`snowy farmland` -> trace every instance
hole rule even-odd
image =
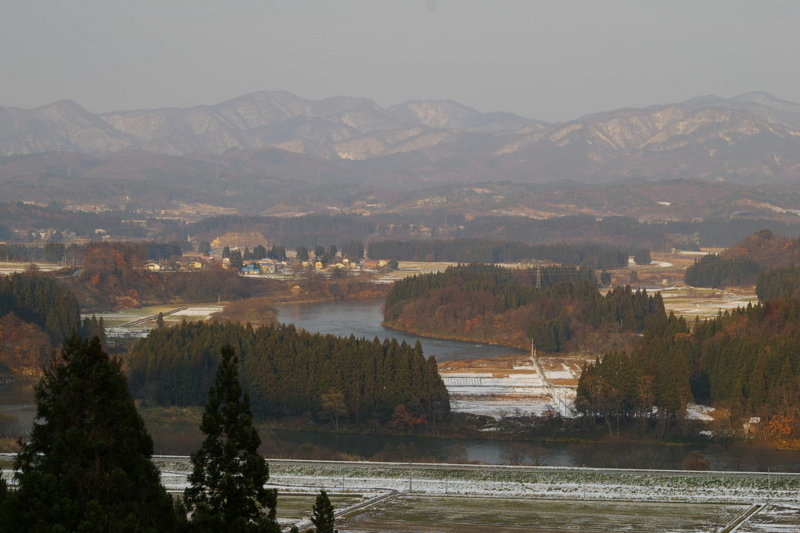
[[[711,472],[471,465],[301,461],[271,459],[270,464],[270,486],[279,490],[278,513],[284,527],[296,522],[301,528],[309,526],[307,519],[313,495],[322,489],[330,493],[338,512],[339,530],[359,532],[466,531],[497,531],[588,532],[592,531],[693,532],[737,531],[754,533],[800,531],[800,475],[780,473]],[[162,472],[162,482],[171,492],[180,493],[185,487],[190,465],[187,457],[156,457],[156,462]],[[2,461],[4,468],[11,468],[11,456],[4,456]],[[5,469],[2,475],[11,482],[12,471]]]
[[[337,521],[340,530],[356,533],[378,532],[409,533],[422,531],[455,533],[493,531],[511,532],[534,531],[538,533],[557,532],[592,532],[631,531],[660,533],[685,531],[716,532],[734,520],[748,507],[737,505],[707,505],[662,503],[654,504],[623,502],[585,502],[520,499],[488,499],[484,498],[400,496],[380,503],[371,509]]]
[[[548,355],[534,359],[528,355],[512,355],[487,359],[467,361],[450,361],[439,364],[440,374],[451,396],[451,407],[453,411],[487,415],[499,418],[510,416],[542,415],[546,413],[559,413],[565,417],[575,416],[574,403],[578,381],[583,365],[587,362],[593,362],[596,354],[582,356],[576,355]],[[674,287],[661,291],[666,310],[691,320],[695,317],[706,318],[714,317],[721,311],[736,309],[758,301],[752,289],[724,290]],[[689,416],[694,419],[712,420],[711,409],[690,405]]]
[[[559,413],[563,416],[573,416],[573,408],[578,378],[585,358],[547,357],[535,361],[529,356],[513,356],[471,361],[450,361],[440,365],[440,374],[451,398],[452,411],[489,415],[499,419],[506,416],[542,415],[548,412]]]
[[[103,319],[106,326],[106,333],[109,338],[142,338],[147,336],[151,329],[157,327],[157,319],[160,312],[168,325],[174,325],[186,320],[190,321],[207,320],[211,318],[212,314],[217,313],[223,310],[222,305],[188,306],[160,305],[126,310],[119,312],[95,314],[84,314],[82,318],[93,316]]]
[[[692,320],[696,317],[703,319],[715,317],[719,312],[730,311],[740,307],[745,307],[749,304],[755,305],[758,301],[754,288],[718,289],[687,287],[673,287],[660,291],[663,299],[666,311],[674,313],[678,316],[683,316],[688,320]]]
[[[271,484],[292,501],[300,496],[324,489],[340,498],[339,530],[372,532],[451,531],[518,531],[529,530],[558,532],[621,531],[667,532],[678,531],[706,532],[727,531],[735,525],[748,532],[798,531],[800,527],[800,475],[787,474],[612,470],[577,468],[378,463],[338,463],[270,460]],[[162,479],[172,490],[182,490],[188,463],[168,461],[160,465],[171,472]],[[279,496],[279,516],[283,515]]]

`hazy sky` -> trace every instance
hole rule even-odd
[[[626,1],[330,0],[318,1],[206,0],[4,0],[0,18],[0,106],[35,107],[68,97],[91,111],[211,104],[261,89],[288,90],[308,99],[340,95],[369,97],[386,107],[410,99],[451,99],[484,111],[504,110],[548,121],[568,120],[590,112],[679,101],[708,93],[728,97],[752,90],[764,90],[780,98],[800,102],[800,2],[713,0]]]

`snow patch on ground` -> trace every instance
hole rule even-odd
[[[223,311],[223,306],[206,306],[204,307],[189,307],[173,313],[171,316],[176,317],[181,317],[185,316],[188,317],[208,319],[211,314]]]
[[[270,461],[270,484],[280,489],[290,487],[294,489],[351,491],[364,494],[370,491],[395,490],[402,493],[410,492],[430,495],[457,494],[496,497],[528,497],[603,500],[749,503],[764,501],[775,502],[774,515],[798,516],[800,506],[797,502],[797,494],[800,489],[800,475],[774,475],[770,477],[757,473],[750,475],[718,473],[684,473],[653,471],[614,471],[578,468],[539,467],[519,470],[512,467],[488,467],[475,470],[459,469],[459,465],[405,465],[397,463],[343,463],[332,466],[310,462],[300,465]],[[188,467],[187,463],[176,468],[165,468],[161,479],[170,490],[183,490]]]
[[[462,412],[485,415],[500,418],[511,415],[516,416],[542,415],[548,412],[560,412],[567,417],[572,414],[580,365],[576,363],[569,364],[550,360],[539,361],[544,367],[545,381],[530,358],[518,360],[504,366],[498,365],[494,371],[462,369],[440,369],[440,375],[451,396],[451,409],[456,412]],[[563,381],[549,387],[546,380],[558,380]],[[563,384],[564,380],[574,380],[574,384]]]
[[[547,371],[546,369],[545,373],[546,377],[551,380],[554,379],[572,379],[575,377],[571,371]]]
[[[108,338],[128,337],[131,338],[143,338],[148,336],[150,330],[149,328],[115,327],[106,327],[105,331]]]
[[[693,404],[689,404],[687,407],[687,418],[689,419],[705,421],[714,421],[712,414],[715,410],[713,407]]]
[[[668,262],[662,261],[651,261],[649,265],[637,265],[633,259],[633,257],[629,257],[628,263],[628,267],[635,267],[639,268],[656,267],[666,268],[674,266],[673,264]]]
[[[765,508],[751,517],[739,528],[734,530],[740,533],[765,533],[796,532],[800,531],[800,503],[773,503],[765,505]]]

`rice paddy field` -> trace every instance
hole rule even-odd
[[[430,532],[454,533],[485,532],[510,533],[535,531],[539,533],[562,532],[614,532],[627,531],[660,533],[675,532],[718,532],[733,522],[751,506],[743,505],[718,504],[714,505],[693,504],[580,501],[400,496],[382,502],[374,507],[337,522],[338,530],[356,533],[378,532],[393,533]]]
[[[84,314],[81,318],[96,316],[98,319],[102,317],[106,330],[106,334],[110,337],[130,337],[135,338],[145,337],[151,329],[157,327],[156,321],[159,313],[163,314],[164,321],[167,326],[175,325],[184,320],[191,321],[208,320],[213,313],[219,312],[224,308],[220,305],[207,304],[205,305],[190,305],[186,306],[164,305],[150,306],[124,310],[116,312]]]
[[[155,319],[159,313],[163,313],[165,322],[177,323],[183,320],[207,320],[211,314],[222,310],[222,305],[206,304],[204,305],[190,305],[186,306],[170,305],[161,305],[127,309],[118,312],[96,313],[82,315],[90,317],[94,314],[98,319],[102,316],[106,327],[119,327],[139,320],[148,319],[142,326],[155,327]]]
[[[763,506],[759,511],[751,516],[742,524],[740,528],[735,530],[740,533],[764,533],[795,532],[800,531],[800,503],[793,504],[781,503],[772,503]]]
[[[667,312],[672,311],[676,315],[684,317],[688,320],[692,320],[696,317],[702,319],[715,317],[720,311],[733,310],[739,307],[746,307],[749,303],[755,305],[758,300],[755,294],[755,288],[716,289],[687,287],[671,287],[661,291],[662,298]]]
[[[279,514],[282,521],[286,521],[290,523],[294,523],[310,515],[318,493],[314,492],[298,493],[288,493],[280,492],[278,502]],[[335,509],[345,509],[363,500],[362,496],[350,494],[331,494],[329,497]]]
[[[425,532],[630,532],[800,532],[800,474],[657,471],[543,467],[471,466],[467,465],[301,461],[272,459],[270,485],[278,490],[278,516],[285,528],[297,523],[301,531],[311,527],[308,519],[316,496],[322,488],[327,491],[337,512],[338,531],[398,533]],[[162,471],[162,482],[171,493],[180,494],[186,486],[186,475],[191,467],[187,457],[155,458]],[[6,480],[13,479],[9,454],[0,456]]]
[[[332,494],[361,491],[365,499],[369,491],[385,493],[374,505],[351,510],[339,508],[338,530],[353,532],[512,532],[525,531],[550,532],[601,532],[622,531],[651,532],[800,531],[800,475],[741,474],[641,471],[617,471],[582,469],[492,467],[472,469],[455,465],[422,465],[350,463],[334,464],[287,461],[272,461],[272,481],[280,491],[282,486],[305,487],[310,490],[323,488]]]
[[[270,460],[271,485],[279,490],[278,514],[283,526],[297,524],[301,531],[311,526],[308,520],[315,496],[321,488],[328,492],[336,509],[338,530],[357,533],[466,532],[540,532],[719,532],[738,531],[754,533],[800,531],[800,475],[787,474],[613,470],[578,468],[479,466],[436,464],[368,463]],[[188,463],[176,457],[157,460],[164,473],[161,480],[173,493],[183,491]]]
[[[452,411],[481,414],[501,418],[508,415],[541,415],[548,411],[557,411],[567,418],[571,416],[579,375],[587,357],[551,356],[540,358],[537,366],[529,355],[511,355],[488,359],[447,361],[439,364],[439,372],[449,393]]]

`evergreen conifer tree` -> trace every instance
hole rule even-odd
[[[326,492],[322,490],[316,499],[311,520],[314,525],[315,525],[317,533],[335,533],[334,526],[335,521],[334,516],[334,509]]]
[[[171,498],[160,484],[158,470],[152,462],[153,442],[135,406],[119,361],[104,354],[97,336],[85,342],[76,334],[64,341],[60,358],[55,358],[36,388],[37,419],[28,442],[24,443],[15,463],[17,490],[8,495],[8,515],[4,521],[7,531],[21,532],[124,531],[173,531],[177,522]]]
[[[192,454],[193,472],[188,476],[189,487],[185,490],[184,499],[187,510],[193,513],[192,522],[197,531],[239,533],[281,531],[275,519],[277,491],[264,488],[269,478],[268,464],[257,452],[261,441],[253,425],[248,393],[243,394],[238,377],[238,360],[232,346],[227,345],[221,349],[221,361],[217,371],[214,385],[210,389],[200,428],[206,437],[198,452]]]

